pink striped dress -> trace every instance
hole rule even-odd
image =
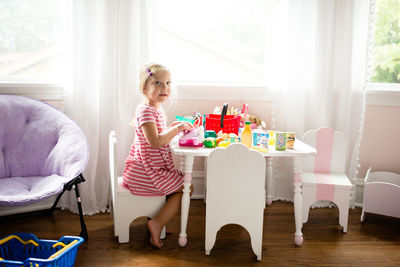
[[[160,148],[154,148],[147,143],[141,127],[144,123],[151,122],[156,122],[158,132],[161,133],[166,129],[166,116],[163,108],[158,108],[145,104],[138,109],[135,124],[135,136],[134,141],[131,147],[129,155],[126,160],[126,166],[123,175],[123,179],[124,183],[134,195],[147,196],[157,196],[168,195],[174,192],[183,185],[183,177],[182,173],[174,168],[172,156],[169,145],[169,143]]]

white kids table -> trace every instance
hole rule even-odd
[[[294,204],[295,226],[296,230],[294,240],[296,245],[300,246],[303,242],[302,231],[302,194],[300,172],[301,174],[301,157],[303,156],[316,155],[316,149],[296,139],[294,145],[294,149],[287,149],[282,151],[278,151],[270,147],[268,153],[262,153],[267,160],[266,177],[266,193],[267,191],[266,201],[267,205],[271,205],[272,201],[272,157],[289,157],[293,158],[294,184]],[[181,156],[181,169],[184,174],[184,184],[183,195],[181,205],[181,230],[178,241],[180,246],[183,247],[187,245],[187,236],[186,232],[190,202],[190,188],[192,180],[192,173],[194,158],[197,156],[208,157],[213,150],[213,148],[198,147],[191,147],[179,146],[177,138],[174,138],[171,142],[170,146],[173,154]]]

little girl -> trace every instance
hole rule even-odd
[[[135,137],[128,156],[126,160],[126,166],[123,175],[123,180],[126,185],[134,195],[147,196],[158,196],[167,195],[167,201],[157,216],[151,219],[147,224],[148,229],[151,235],[150,242],[155,247],[161,248],[163,244],[160,239],[161,230],[166,224],[179,210],[182,196],[183,182],[183,177],[182,173],[174,168],[172,156],[168,142],[180,132],[194,128],[190,123],[176,121],[166,128],[166,116],[164,111],[161,106],[170,96],[171,92],[171,80],[169,70],[164,66],[157,64],[151,64],[144,67],[140,74],[140,89],[146,99],[146,103],[138,108],[135,120]]]

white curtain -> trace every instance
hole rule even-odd
[[[363,120],[365,68],[367,47],[368,0],[283,0],[274,2],[281,10],[271,21],[269,33],[272,37],[266,50],[267,61],[271,63],[266,69],[266,73],[270,80],[269,86],[274,90],[275,97],[273,127],[278,130],[296,131],[299,138],[306,130],[328,126],[345,133],[348,138],[348,151],[347,170],[350,178],[356,177],[359,144]],[[83,209],[85,214],[92,214],[106,210],[109,202],[108,134],[111,129],[116,130],[118,143],[118,171],[122,172],[124,161],[133,139],[133,130],[128,124],[140,99],[138,88],[138,73],[141,66],[149,61],[151,53],[150,47],[152,14],[154,13],[153,1],[129,0],[75,0],[73,8],[73,81],[66,95],[65,109],[68,115],[80,125],[87,137],[90,148],[90,155],[87,167],[83,174],[87,181],[80,186]],[[291,162],[283,160],[275,160],[275,172],[273,199],[293,200]],[[59,206],[77,212],[76,203],[73,191],[62,198]]]
[[[138,75],[140,67],[148,62],[149,52],[149,29],[151,25],[152,1],[128,0],[109,1],[105,0],[75,0],[73,4],[73,44],[72,55],[73,74],[72,83],[66,94],[65,108],[66,112],[83,130],[86,135],[90,147],[89,162],[83,174],[87,181],[79,185],[84,213],[88,215],[106,211],[110,199],[108,159],[108,135],[111,129],[116,131],[118,144],[117,148],[118,170],[122,175],[124,162],[133,139],[133,129],[128,124],[133,116],[136,107],[141,97],[138,87]],[[77,212],[76,199],[73,192],[64,195],[60,202],[61,207]]]
[[[358,151],[363,122],[364,106],[364,88],[366,73],[369,1],[365,0],[289,0],[281,3],[281,13],[277,15],[275,27],[279,29],[270,30],[275,36],[271,45],[274,49],[272,54],[267,56],[272,65],[267,69],[275,97],[273,126],[277,130],[296,131],[298,139],[308,130],[326,126],[331,127],[344,133],[347,137],[347,173],[351,179],[357,177]],[[292,173],[292,165],[290,160],[274,160],[275,176],[273,187],[273,200],[293,200]]]

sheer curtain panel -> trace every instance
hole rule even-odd
[[[67,90],[65,106],[66,112],[72,119],[78,123],[85,133],[90,147],[90,153],[88,165],[84,173],[86,182],[80,185],[81,196],[84,213],[88,215],[106,211],[110,200],[108,160],[108,134],[111,129],[116,130],[118,143],[117,168],[121,173],[133,139],[133,129],[128,124],[133,116],[136,106],[140,100],[141,95],[138,88],[138,78],[139,68],[147,62],[149,53],[149,31],[152,11],[152,1],[128,0],[109,1],[103,0],[76,0],[73,4],[73,43],[72,54],[73,76],[72,83]],[[62,198],[59,206],[77,212],[77,208],[71,193]]]
[[[281,11],[276,24],[280,31],[275,30],[276,35],[273,53],[270,57],[271,66],[268,70],[272,88],[275,90],[274,117],[274,126],[276,130],[295,131],[299,139],[305,131],[325,126],[331,127],[346,134],[347,143],[347,161],[346,171],[350,179],[357,177],[358,149],[364,117],[364,88],[366,77],[366,73],[369,1],[365,0],[328,0],[324,1],[312,0],[288,0],[281,3]],[[293,200],[292,181],[288,176],[292,177],[292,163],[284,160],[275,160],[275,177],[273,187],[273,199]]]

